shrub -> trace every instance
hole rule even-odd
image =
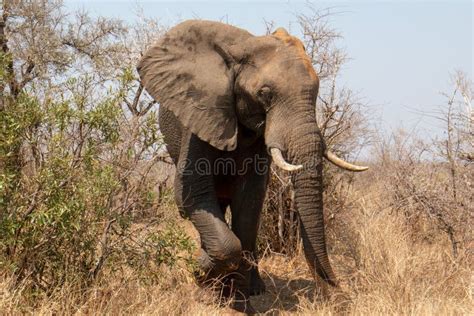
[[[50,294],[69,283],[81,291],[99,279],[101,275],[129,269],[140,278],[145,266],[172,266],[182,261],[186,265],[192,262],[190,255],[193,245],[185,234],[160,210],[169,207],[165,177],[156,177],[157,174],[170,174],[153,103],[147,99],[133,71],[139,52],[133,54],[129,36],[133,32],[120,22],[100,18],[95,21],[83,13],[78,13],[73,21],[65,18],[59,1],[24,2],[20,1],[2,5],[0,29],[0,78],[0,275],[14,280],[12,287],[22,287],[24,295]],[[31,37],[35,37],[37,45],[29,45]]]

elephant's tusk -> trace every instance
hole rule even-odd
[[[271,148],[270,151],[273,160],[277,166],[284,170],[289,171],[296,171],[301,169],[304,167],[301,165],[293,165],[285,161],[280,150],[277,148]]]
[[[337,166],[350,171],[357,172],[368,170],[369,167],[365,166],[358,166],[347,162],[338,157],[333,153],[328,150],[324,152],[324,157],[330,161],[332,163]]]

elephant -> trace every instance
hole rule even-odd
[[[337,281],[328,259],[323,216],[323,158],[346,170],[363,171],[368,167],[354,165],[339,158],[327,149],[322,134],[317,125],[315,107],[319,86],[319,79],[301,41],[280,27],[270,35],[256,36],[244,30],[224,23],[201,20],[189,20],[176,25],[147,49],[137,67],[142,86],[159,104],[159,125],[170,156],[177,167],[174,187],[176,203],[182,216],[190,219],[200,236],[200,251],[198,261],[201,272],[197,277],[200,284],[222,277],[231,285],[229,295],[235,299],[234,308],[238,310],[251,311],[249,296],[262,293],[266,289],[256,265],[249,262],[257,260],[256,247],[257,232],[266,189],[271,161],[278,167],[289,172],[294,185],[296,206],[300,220],[304,253],[312,274],[332,286],[337,286]],[[230,207],[231,225],[226,222],[225,213]]]

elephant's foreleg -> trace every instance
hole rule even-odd
[[[232,217],[232,229],[241,242],[244,257],[239,272],[245,276],[246,282],[245,286],[248,288],[249,295],[257,295],[262,294],[265,290],[265,285],[259,274],[256,249],[256,242],[259,224],[260,216],[264,200],[268,175],[255,173],[254,170],[249,170],[250,174],[242,178],[233,197],[231,205]]]
[[[204,193],[205,189],[202,187],[198,196],[191,194],[197,190],[188,189],[189,185],[184,184],[182,193],[183,201],[180,207],[185,216],[191,220],[200,235],[201,243],[200,255],[198,260],[203,275],[198,279],[203,282],[223,276],[237,269],[241,260],[242,250],[240,241],[228,226],[224,219],[224,215],[215,197],[214,191],[211,184],[209,192]]]
[[[201,251],[199,259],[199,265],[204,275],[199,280],[205,281],[220,277],[238,269],[241,258],[241,244],[239,240],[226,224],[223,217],[206,207],[193,210],[190,216],[191,220],[201,236]]]
[[[181,149],[175,182],[175,189],[176,201],[182,214],[191,220],[200,235],[201,247],[199,262],[203,274],[200,280],[204,282],[210,279],[221,277],[238,268],[241,258],[241,244],[239,240],[226,223],[216,195],[213,176],[204,169],[199,169],[198,161],[213,162],[213,152],[208,149],[208,145],[200,140],[194,135],[188,135],[183,136]],[[207,160],[202,160],[204,156]]]

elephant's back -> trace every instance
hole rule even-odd
[[[169,153],[174,162],[177,163],[179,157],[183,128],[181,124],[175,115],[169,110],[162,106],[160,106],[159,115],[159,121],[160,129],[164,137],[165,142]]]

